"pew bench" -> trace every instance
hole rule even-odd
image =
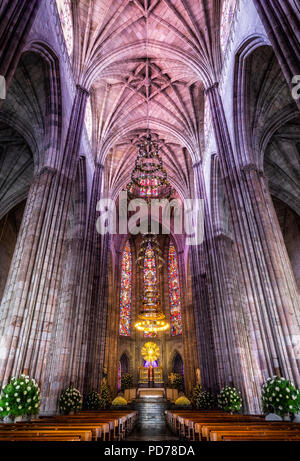
[[[71,438],[74,437],[78,437],[82,441],[92,441],[92,435],[91,431],[78,430],[74,429],[67,430],[63,429],[64,430],[56,429],[57,430],[51,429],[25,429],[21,428],[19,429],[11,429],[11,431],[4,431],[0,429],[0,437],[7,437],[10,435],[13,437],[19,436],[24,437],[28,437],[28,440],[30,440],[31,436],[36,437],[51,437],[55,435],[62,436],[67,436]]]

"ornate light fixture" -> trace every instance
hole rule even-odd
[[[140,269],[144,269],[144,261],[146,253],[149,243],[150,243],[155,256],[158,262],[158,264],[157,268],[159,269],[163,266],[165,262],[161,255],[161,252],[159,244],[157,240],[157,236],[152,234],[147,234],[143,236],[143,239],[141,243],[140,248],[136,262],[136,263]]]
[[[163,165],[163,161],[159,154],[158,144],[151,139],[151,135],[149,133],[146,138],[139,146],[139,152],[135,162],[135,167],[131,175],[131,181],[127,186],[128,195],[130,199],[137,198],[142,198],[148,201],[157,198],[161,198],[170,199],[172,192],[172,188],[167,178],[167,173]]]
[[[129,198],[142,198],[148,201],[155,198],[170,198],[172,193],[172,189],[167,179],[167,173],[163,166],[162,158],[159,155],[159,151],[158,144],[152,141],[149,126],[149,108],[151,81],[149,60],[148,53],[148,16],[146,19],[146,53],[147,51],[145,83],[147,106],[147,137],[139,146],[139,152],[135,162],[135,167],[131,176],[131,181],[127,186],[127,190]],[[153,266],[148,269],[148,279],[144,281],[144,294],[142,308],[139,314],[135,327],[138,331],[143,331],[145,335],[153,336],[160,332],[165,331],[170,328],[170,324],[166,321],[165,316],[161,309],[157,289],[156,275]],[[155,235],[145,235],[136,262],[140,268],[144,267],[144,264],[147,253],[151,253],[151,260],[155,259],[155,253],[158,264],[158,268],[162,267],[163,261],[158,243]]]
[[[160,198],[170,198],[172,193],[172,188],[167,178],[167,173],[163,166],[163,161],[159,154],[159,150],[158,143],[152,141],[149,124],[150,112],[149,108],[151,92],[151,70],[148,53],[148,15],[146,18],[146,60],[144,84],[147,108],[147,135],[139,145],[139,152],[135,162],[135,167],[131,175],[131,181],[127,186],[128,195],[130,199],[137,198],[143,198],[149,202],[151,199]]]
[[[143,302],[142,304],[142,308],[138,316],[138,320],[135,324],[135,328],[140,331],[142,331],[147,334],[154,335],[160,332],[166,331],[170,328],[170,324],[166,321],[165,315],[160,308],[160,302],[157,287],[156,277],[150,272],[149,279],[145,281]],[[159,246],[155,236],[145,236],[143,240],[137,263],[140,265],[142,259],[143,261],[147,257],[147,253],[150,252],[152,257],[155,257],[154,249],[158,247],[160,253]],[[159,256],[162,261],[164,260]]]

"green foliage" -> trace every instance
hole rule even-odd
[[[217,408],[217,404],[216,399],[214,395],[208,391],[202,391],[202,389],[201,385],[197,385],[193,390],[193,402],[194,406],[198,409],[207,409],[205,410],[213,409]]]
[[[83,407],[88,410],[97,410],[101,408],[100,404],[101,402],[101,398],[99,393],[95,391],[93,391],[85,396],[84,395],[83,403]]]
[[[170,388],[173,388],[179,390],[177,391],[182,391],[183,389],[183,377],[181,374],[175,373],[170,373],[169,377],[169,384]]]
[[[125,406],[127,405],[127,401],[122,397],[121,396],[117,396],[112,402],[112,406]]]
[[[300,390],[297,390],[293,384],[287,379],[275,376],[272,378],[268,378],[267,382],[263,385],[262,392],[262,406],[264,413],[273,412],[281,416],[289,413],[296,414],[300,409]]]
[[[38,385],[34,379],[29,378],[29,376],[23,374],[18,378],[12,378],[10,382],[2,389],[0,400],[0,418],[3,418],[8,415],[13,416],[25,416],[36,415],[39,413],[40,397],[40,391]]]
[[[184,396],[182,396],[178,398],[177,399],[175,402],[176,407],[177,406],[184,407],[189,407],[191,405],[191,401],[186,397]]]
[[[77,412],[81,410],[82,406],[82,398],[81,394],[78,390],[74,388],[72,384],[61,394],[61,396],[59,400],[59,408],[61,412],[65,414],[69,414],[72,411]]]
[[[220,408],[225,411],[231,413],[240,411],[240,410],[242,406],[242,400],[240,392],[235,388],[233,387],[228,386],[224,388],[223,388],[219,394],[218,397],[218,403]]]
[[[133,376],[131,374],[127,373],[126,373],[121,376],[121,388],[122,390],[129,389],[133,387]]]
[[[101,385],[99,393],[100,395],[100,407],[101,409],[105,409],[109,407],[110,405],[111,399],[110,394],[110,390],[106,382],[106,380],[104,380]]]

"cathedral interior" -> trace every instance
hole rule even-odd
[[[171,374],[181,375],[183,393],[190,397],[196,385],[216,394],[225,386],[233,386],[241,391],[244,413],[261,414],[261,386],[270,376],[281,376],[300,386],[300,92],[293,77],[300,75],[300,14],[298,0],[3,0],[0,5],[0,75],[5,77],[6,89],[0,101],[0,386],[22,373],[36,379],[41,389],[41,415],[55,415],[60,394],[71,382],[83,395],[99,388],[104,378],[114,398],[121,390],[122,375],[131,375],[134,392],[165,392]],[[176,209],[171,207],[169,229],[159,213],[153,223],[158,232],[113,229],[101,234],[98,226],[104,202],[115,210],[119,220],[124,208],[120,193],[128,193],[126,219],[133,220],[132,199],[154,199],[175,200],[179,207],[191,199],[203,205],[203,238],[196,244],[187,244],[188,231],[175,232]],[[148,222],[148,216],[139,219],[139,227]]]

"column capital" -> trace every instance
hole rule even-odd
[[[96,162],[95,165],[95,169],[97,169],[101,171],[104,170],[104,164],[102,164],[98,162]]]
[[[55,176],[53,175],[57,174],[57,169],[54,168],[49,166],[42,166],[40,170],[38,170],[34,177],[34,178],[38,178],[44,175],[50,175]]]
[[[219,231],[214,237],[215,241],[226,241],[230,243],[231,244],[233,244],[233,240],[232,237],[225,232],[221,231]]]
[[[264,172],[260,169],[259,168],[255,163],[248,163],[250,164],[243,165],[241,168],[241,172],[245,174],[253,171],[253,172],[257,173],[260,177],[265,177]]]
[[[197,168],[202,166],[202,160],[201,160],[197,162],[192,165],[193,168]]]
[[[205,89],[205,94],[207,94],[207,95],[214,90],[218,88],[219,88],[219,82],[214,82],[211,86]]]
[[[76,84],[76,89],[88,97],[89,97],[90,93],[90,91],[86,89],[86,88],[79,84]]]

